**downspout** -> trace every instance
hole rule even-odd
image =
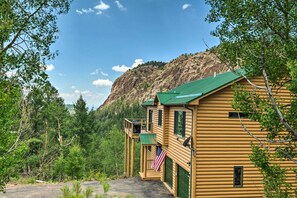
[[[190,148],[191,152],[190,163],[190,198],[192,198],[192,164],[193,150],[194,149]],[[189,105],[188,104],[184,104],[184,108],[185,108],[191,111],[192,113],[192,118],[191,133],[191,147],[192,147],[193,131],[193,126],[194,122],[193,124],[194,119],[193,114],[194,116],[193,111],[193,109],[189,108]]]

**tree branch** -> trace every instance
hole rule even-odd
[[[14,37],[11,42],[0,51],[0,55],[7,51],[16,41],[18,39],[25,27],[29,22],[31,18],[41,10],[46,3],[46,1],[45,1],[39,6],[41,7],[39,7],[30,15],[28,17],[25,21],[21,26],[19,30]]]
[[[270,102],[273,108],[277,114],[278,117],[280,121],[289,133],[291,133],[294,137],[294,141],[296,141],[297,139],[297,133],[290,125],[283,116],[283,115],[279,109],[277,104],[276,103],[275,99],[270,86],[269,83],[268,76],[265,69],[265,50],[264,43],[264,39],[262,36],[262,51],[261,49],[262,57],[261,64],[262,72],[266,88]]]

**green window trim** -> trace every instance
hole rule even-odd
[[[234,166],[233,175],[233,187],[238,188],[244,187],[243,186],[243,166]]]
[[[177,136],[185,137],[185,130],[186,112],[184,111],[174,111],[174,134],[179,135]]]
[[[162,127],[160,126],[162,126],[162,121],[163,111],[162,110],[158,110],[158,126]]]

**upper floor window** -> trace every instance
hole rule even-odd
[[[148,114],[149,112],[148,117],[148,131],[152,131],[152,127],[153,129],[152,124],[153,114],[153,110],[149,110]]]
[[[158,110],[158,126],[162,126],[162,119],[163,111],[162,110]]]
[[[229,112],[229,118],[248,118],[248,114],[247,113],[237,112]]]
[[[184,111],[175,111],[174,114],[174,134],[178,135],[182,137],[185,137],[185,124],[186,112]]]

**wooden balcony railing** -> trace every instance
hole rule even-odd
[[[125,133],[126,133],[131,137],[139,136],[140,133],[145,132],[146,132],[146,119],[142,118],[135,118],[131,119],[126,118],[124,122],[124,127]]]

